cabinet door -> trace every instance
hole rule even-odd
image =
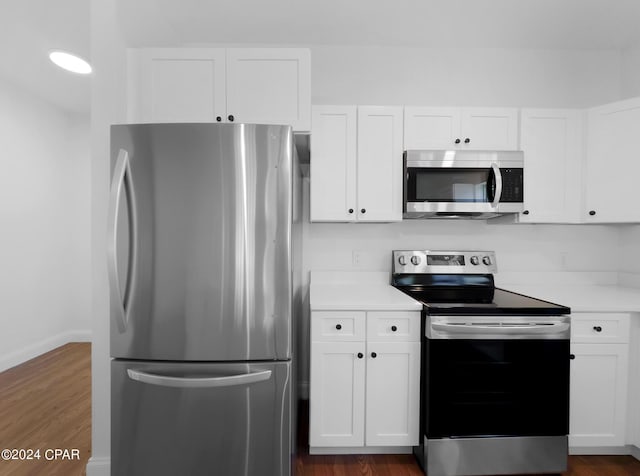
[[[466,108],[461,111],[461,147],[473,150],[518,150],[518,110],[513,108]]]
[[[365,348],[364,342],[311,342],[310,406],[310,419],[309,444],[313,447],[342,446],[364,446],[365,360],[364,356]]]
[[[521,147],[524,152],[525,162],[524,189],[525,214],[520,214],[519,221],[527,223],[575,223],[579,221],[581,201],[581,164],[583,132],[582,112],[575,110],[556,110],[524,109],[521,114]]]
[[[628,344],[572,344],[572,353],[576,358],[571,362],[570,415],[570,446],[620,446],[625,445],[627,388]]]
[[[410,107],[405,107],[404,112],[404,146],[406,150],[415,149],[451,149],[457,147],[456,139],[460,140],[460,110],[456,108]]]
[[[232,48],[227,50],[227,115],[233,116],[235,122],[263,123],[292,125],[295,131],[310,131],[310,54],[308,49],[286,48],[258,48],[254,49]]]
[[[356,177],[356,135],[357,119],[355,106],[314,106],[312,116],[311,157],[310,162],[310,221],[355,221],[357,204],[355,183]]]
[[[637,157],[640,146],[640,98],[629,100],[591,109],[588,114],[587,168],[586,172],[584,220],[589,223],[605,222],[640,222],[640,206],[638,206],[638,176],[640,176],[640,162]]]
[[[366,425],[366,446],[388,445],[411,446],[418,444],[419,422],[420,342],[378,342],[367,344]]]
[[[403,129],[402,108],[398,107],[380,107],[371,106],[358,108],[357,159],[357,221],[381,222],[398,221],[402,220],[402,186],[403,160],[402,133]]]
[[[225,71],[225,49],[207,48],[166,48],[162,49],[129,49],[129,77],[128,102],[130,107],[128,113],[130,122],[212,122],[224,117],[226,108]]]

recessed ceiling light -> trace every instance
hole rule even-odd
[[[92,68],[88,62],[77,56],[63,51],[53,51],[48,55],[51,61],[58,66],[68,71],[80,74],[89,74],[92,72]]]

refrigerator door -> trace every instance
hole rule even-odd
[[[291,474],[292,443],[291,426],[291,362],[239,364],[175,363],[151,363],[113,360],[112,365],[112,413],[111,474],[121,476],[175,476],[179,475],[202,476],[232,475],[255,476],[287,476]]]
[[[109,216],[109,243],[108,264],[111,293],[111,353],[112,357],[148,360],[233,361],[244,360],[285,360],[291,357],[292,282],[291,271],[292,167],[293,136],[289,126],[233,124],[141,124],[111,126],[112,181]]]

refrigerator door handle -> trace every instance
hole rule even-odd
[[[232,375],[220,377],[181,377],[153,374],[133,369],[127,369],[127,373],[130,379],[148,384],[167,387],[188,388],[210,388],[234,386],[246,385],[271,379],[272,370],[267,370],[243,374]]]
[[[137,222],[135,214],[135,200],[129,160],[129,155],[127,151],[120,149],[113,174],[109,201],[109,208],[107,230],[108,277],[112,295],[112,307],[116,315],[116,323],[120,333],[125,332],[127,326],[129,302],[131,302],[136,263],[137,247]],[[126,285],[123,296],[120,285],[120,278],[117,265],[118,261],[118,252],[117,245],[119,208],[123,193],[128,195],[130,246]]]

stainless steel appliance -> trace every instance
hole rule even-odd
[[[421,396],[421,418],[422,444],[414,450],[428,476],[465,476],[531,473],[558,473],[566,470],[568,449],[569,407],[569,366],[570,308],[494,287],[493,273],[497,271],[494,252],[472,251],[393,251],[392,284],[423,304],[423,332]]]
[[[523,211],[523,180],[524,160],[522,151],[417,150],[407,150],[404,155],[404,218],[465,218],[486,219],[509,213],[518,213]]]
[[[296,197],[300,187],[291,128],[285,126],[237,124],[143,124],[111,126],[112,179],[109,216],[109,266],[111,327],[112,451],[111,470],[113,475],[290,475],[295,411],[293,356],[294,321],[300,305],[299,282],[295,257],[299,251],[300,210]]]

